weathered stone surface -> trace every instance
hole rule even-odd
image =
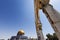
[[[50,0],[39,0],[38,4],[39,2],[39,8],[41,9],[48,4],[49,4]]]
[[[60,40],[60,13],[55,10],[51,5],[47,5],[44,9],[44,13],[45,13],[49,21],[50,22],[52,27],[56,33],[56,34],[59,39]]]

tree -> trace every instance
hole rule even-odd
[[[48,40],[53,40],[53,36],[50,34],[48,34],[46,35]]]
[[[57,35],[56,37],[56,33],[53,33],[53,40],[58,40]]]
[[[55,33],[52,34],[54,35],[52,35],[48,33],[46,36],[47,36],[47,39],[45,40],[58,40],[58,39]]]

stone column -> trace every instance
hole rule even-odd
[[[35,19],[36,29],[38,40],[44,40],[43,34],[42,31],[42,27],[41,20],[40,22],[38,11],[39,13],[39,0],[34,0],[34,5],[35,15]]]
[[[52,5],[48,4],[50,5],[45,6],[43,10],[43,11],[46,15],[46,16],[48,19],[50,23],[56,34],[59,40],[60,40],[60,13],[55,10]]]

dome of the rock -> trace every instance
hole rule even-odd
[[[24,33],[25,35],[24,30],[19,30],[21,31],[18,31],[17,35],[24,35]]]

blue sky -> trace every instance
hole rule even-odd
[[[23,29],[25,31],[25,35],[29,37],[35,37],[33,38],[38,37],[36,35],[35,22],[34,8],[34,0],[0,0],[0,39],[7,39],[11,37],[11,36],[15,36],[20,29]],[[52,28],[51,27],[51,26],[48,21],[46,17],[45,16],[42,11],[39,11],[40,15],[40,19],[42,23],[43,32],[44,36],[44,38],[47,33],[51,33],[52,34],[54,32]],[[50,2],[54,7],[57,11],[60,11],[59,4],[60,1],[58,0],[51,0]]]

